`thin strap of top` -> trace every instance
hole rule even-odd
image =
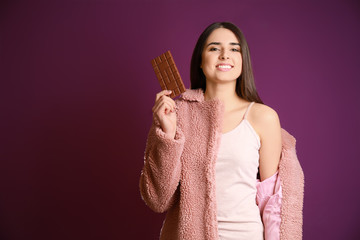
[[[250,109],[255,102],[251,102],[248,106],[245,113],[243,118],[246,119],[248,113]]]

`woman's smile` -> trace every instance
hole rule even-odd
[[[226,72],[231,70],[233,67],[232,65],[228,64],[219,64],[215,66],[217,67],[216,68],[220,71]]]

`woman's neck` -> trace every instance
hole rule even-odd
[[[204,99],[206,100],[210,100],[216,98],[223,102],[225,106],[225,112],[230,111],[235,108],[237,108],[239,103],[241,103],[246,100],[241,99],[236,93],[235,89],[236,83],[219,84],[215,84],[207,83],[206,88],[206,90],[204,94]]]

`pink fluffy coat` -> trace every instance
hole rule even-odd
[[[218,240],[215,175],[215,164],[221,139],[222,119],[224,108],[222,103],[218,100],[204,101],[204,96],[202,90],[188,90],[176,101],[177,107],[177,131],[174,139],[166,138],[157,121],[153,123],[148,136],[144,160],[144,166],[140,178],[140,192],[143,199],[148,206],[156,212],[167,212],[160,235],[161,240]],[[302,220],[304,177],[302,169],[296,155],[295,144],[295,138],[282,128],[282,153],[279,166],[279,174],[281,182],[283,196],[281,210],[280,240],[295,240],[302,239]]]

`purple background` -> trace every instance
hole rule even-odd
[[[164,215],[154,213],[142,202],[138,188],[146,137],[151,123],[152,107],[155,95],[160,89],[150,63],[152,58],[170,49],[174,57],[186,86],[190,88],[189,75],[190,58],[197,38],[206,26],[215,21],[231,21],[242,29],[250,45],[257,88],[264,102],[278,112],[283,127],[296,137],[298,156],[305,173],[304,239],[359,239],[360,231],[358,226],[360,210],[359,177],[359,105],[360,5],[356,0],[320,1],[266,0],[200,1],[107,1],[64,0],[60,1],[1,1],[0,6],[1,151],[0,182],[0,239],[157,239]]]

